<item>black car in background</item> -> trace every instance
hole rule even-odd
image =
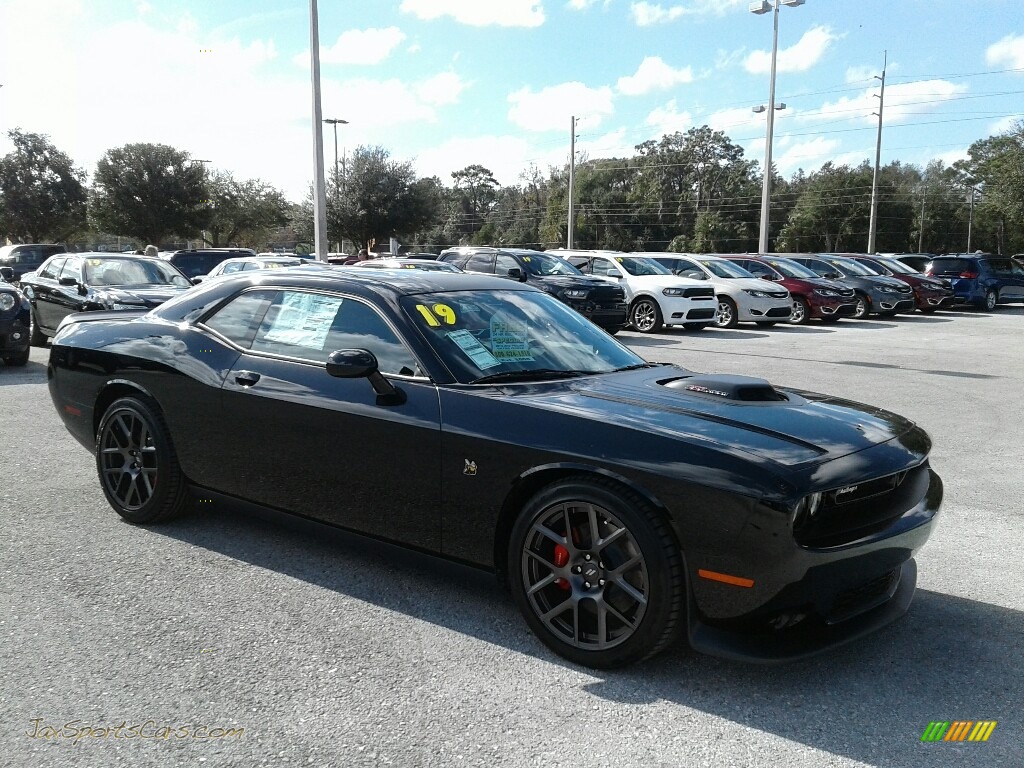
[[[256,252],[250,249],[240,248],[205,248],[203,249],[187,249],[170,252],[164,252],[160,255],[172,264],[180,271],[191,279],[208,275],[213,268],[227,259],[256,256]]]
[[[793,254],[788,258],[812,270],[822,277],[836,280],[854,289],[857,300],[857,307],[853,316],[857,320],[873,315],[892,316],[900,312],[913,312],[915,308],[913,292],[910,286],[904,282],[891,277],[879,275],[873,270],[851,259],[836,254]]]
[[[101,310],[148,310],[191,287],[191,281],[166,260],[132,255],[115,255],[103,252],[62,254],[53,256],[35,272],[23,276],[22,287],[30,303],[33,321],[31,343],[36,346],[44,346],[66,316],[78,312]]]
[[[877,629],[905,613],[916,588],[915,554],[930,534],[942,497],[941,481],[929,466],[930,439],[911,421],[878,408],[770,384],[751,377],[696,373],[673,365],[648,363],[552,296],[513,279],[417,270],[364,270],[314,266],[244,273],[204,283],[150,312],[80,314],[66,319],[51,346],[49,391],[67,430],[94,455],[99,484],[112,508],[132,524],[155,524],[185,511],[191,489],[226,504],[238,498],[441,555],[501,573],[531,629],[553,650],[576,663],[610,668],[647,658],[685,637],[700,650],[734,658],[776,662],[820,651]],[[359,445],[360,467],[337,461],[281,461],[282,456],[331,456],[342,445]]]
[[[563,259],[543,252],[524,249],[481,247],[460,247],[443,250],[437,261],[450,263],[466,272],[494,275],[532,285],[556,297],[613,335],[624,328],[627,322],[627,307],[625,293],[622,287],[586,275]]]
[[[892,257],[852,254],[848,256],[880,274],[896,278],[911,286],[917,310],[927,315],[941,308],[951,308],[955,302],[952,286],[948,280],[927,276],[899,260]]]
[[[927,267],[935,256],[935,254],[927,253],[893,253],[891,254],[878,254],[890,258],[896,259],[915,270],[923,274],[927,272]]]
[[[11,275],[7,278],[9,282],[15,283],[19,282],[24,274],[35,270],[52,255],[66,252],[66,246],[62,244],[17,244],[0,247],[0,268],[8,266],[11,270]]]
[[[13,278],[14,272],[9,266],[0,267],[0,357],[7,366],[25,366],[29,360],[30,322],[30,304],[19,288],[8,282],[8,278]]]

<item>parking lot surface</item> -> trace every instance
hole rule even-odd
[[[941,523],[919,557],[918,593],[907,617],[867,639],[801,663],[763,668],[696,655],[683,645],[626,671],[599,673],[561,661],[530,634],[510,601],[487,574],[291,520],[201,504],[187,517],[153,529],[128,526],[106,505],[91,456],[64,431],[47,394],[46,350],[34,349],[28,367],[0,369],[0,763],[5,766],[474,766],[1024,766],[1024,579],[1022,439],[1024,435],[1024,308],[1003,306],[993,313],[960,312],[811,326],[621,334],[619,338],[649,360],[678,363],[691,369],[761,376],[778,385],[821,391],[882,406],[916,420],[934,439],[932,462],[947,487]],[[985,743],[921,743],[930,721],[998,721]],[[282,456],[282,461],[344,462],[359,472],[358,445],[339,447],[339,455]]]

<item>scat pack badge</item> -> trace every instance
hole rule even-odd
[[[467,476],[476,476],[478,468],[476,462],[468,459],[465,459],[463,474]]]

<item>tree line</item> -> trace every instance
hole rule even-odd
[[[66,240],[89,229],[159,243],[173,237],[204,238],[209,244],[263,247],[273,233],[288,226],[298,241],[313,242],[312,190],[301,203],[291,204],[282,192],[259,180],[236,180],[227,172],[209,171],[186,153],[164,145],[134,144],[109,150],[98,163],[89,186],[84,173],[42,135],[10,131],[15,150],[0,160],[0,231],[15,241]],[[575,168],[574,242],[580,248],[742,253],[758,250],[762,169],[723,133],[704,126],[638,144],[629,158],[579,158]],[[412,162],[395,159],[383,146],[362,146],[327,179],[327,223],[329,240],[367,246],[395,237],[413,250],[435,251],[457,244],[488,244],[542,249],[567,245],[569,167],[527,168],[513,185],[500,186],[489,168],[478,163],[450,173],[450,181],[416,175]],[[967,158],[947,166],[937,159],[923,168],[895,161],[880,169],[876,246],[882,252],[954,252],[968,249],[1007,253],[1024,252],[1024,125],[1022,121],[1006,132],[971,144]],[[775,252],[862,251],[867,247],[873,170],[867,160],[856,166],[827,163],[813,173],[797,172],[787,179],[773,171],[770,243]]]

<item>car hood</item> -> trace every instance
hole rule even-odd
[[[606,285],[606,282],[595,278],[583,276],[537,275],[531,274],[529,279],[538,281],[545,286],[552,286],[560,288],[587,288],[600,287]]]
[[[727,397],[745,387],[771,388],[767,381],[746,377],[697,374],[674,366],[660,366],[649,369],[570,380],[559,386],[503,387],[504,396],[543,408],[583,415],[610,425],[708,445],[709,448],[755,457],[794,469],[836,459],[884,443],[916,430],[913,421],[879,408],[829,396],[787,388],[777,388],[788,400],[747,401]]]
[[[709,281],[670,275],[630,275],[622,279],[627,281],[636,289],[661,290],[665,288],[678,288],[711,287]]]
[[[731,287],[737,290],[755,290],[765,292],[785,292],[787,289],[783,286],[773,281],[767,281],[760,278],[722,278],[718,276],[711,278],[711,282],[722,288]]]
[[[149,308],[155,307],[187,290],[187,287],[181,287],[161,285],[154,285],[150,286],[133,286],[129,288],[105,287],[95,288],[97,295],[116,303],[137,305]]]

